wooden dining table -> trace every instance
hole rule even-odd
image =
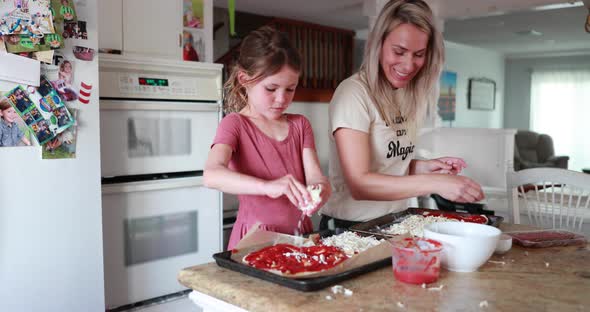
[[[331,287],[312,292],[301,292],[253,277],[219,267],[214,262],[186,268],[178,274],[179,283],[193,290],[189,297],[206,311],[359,311],[586,311],[590,311],[590,245],[581,246],[538,248],[526,248],[514,245],[510,251],[501,255],[495,254],[475,272],[469,273],[451,272],[443,269],[437,282],[425,286],[402,283],[394,278],[391,265],[340,283],[342,287],[351,291],[346,295],[340,292],[334,293]],[[505,231],[530,230],[531,226],[502,224],[499,228]]]

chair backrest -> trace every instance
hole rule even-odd
[[[581,233],[584,219],[590,215],[590,174],[558,168],[533,168],[514,172],[507,172],[507,190],[510,220],[515,223],[520,223],[521,206],[525,209],[531,224],[547,228],[566,229]]]

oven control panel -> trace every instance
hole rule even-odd
[[[188,77],[176,77],[165,75],[125,74],[119,74],[119,93],[128,95],[132,94],[139,95],[142,97],[151,97],[154,95],[166,95],[174,97],[193,97],[198,95],[197,81]]]
[[[177,60],[156,59],[143,57],[132,57],[101,54],[99,62],[100,98],[131,99],[135,100],[144,99],[152,100],[189,101],[218,102],[222,100],[223,87],[222,82],[222,65],[196,62],[189,62]]]

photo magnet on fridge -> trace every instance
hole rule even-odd
[[[21,34],[40,36],[44,34],[55,33],[55,29],[53,23],[49,0],[15,0],[11,1],[3,0],[0,3],[0,35]]]

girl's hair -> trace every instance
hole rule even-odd
[[[442,35],[436,27],[432,12],[428,5],[422,0],[391,0],[382,9],[369,35],[366,46],[363,64],[360,69],[360,76],[381,116],[388,125],[392,127],[397,116],[403,117],[414,125],[414,131],[429,109],[431,113],[439,91],[439,79],[444,59],[444,45]],[[383,42],[390,32],[402,24],[411,24],[427,34],[429,38],[426,50],[424,65],[417,74],[409,83],[407,87],[396,90],[387,79],[380,65],[380,60]]]
[[[0,101],[0,111],[3,111],[9,109],[11,106],[7,98],[1,98]]]
[[[292,44],[286,35],[269,26],[265,26],[248,34],[243,40],[240,47],[239,56],[224,87],[225,91],[225,112],[238,112],[247,105],[247,100],[246,85],[250,84],[254,84],[267,77],[279,72],[283,66],[287,65],[292,69],[298,72],[301,72],[301,61],[300,54]],[[238,81],[238,74],[242,72],[252,78],[243,84]]]

